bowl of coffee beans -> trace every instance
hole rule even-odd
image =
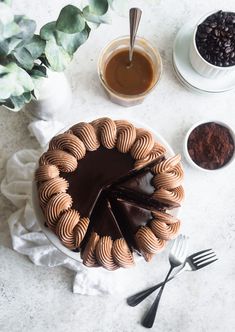
[[[221,121],[217,121],[211,120],[212,121],[199,122],[192,126],[187,133],[184,142],[184,154],[186,159],[193,168],[203,171],[209,172],[223,169],[231,164],[235,159],[235,136],[234,132],[231,127]]]
[[[198,73],[207,78],[216,78],[220,76],[226,75],[235,69],[235,12],[225,11],[221,10],[208,14],[199,20],[199,21],[195,28],[193,35],[192,42],[190,46],[190,60],[193,67]]]

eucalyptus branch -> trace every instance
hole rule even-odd
[[[36,22],[23,15],[14,15],[10,6],[11,0],[0,0],[0,104],[14,111],[18,111],[27,103],[31,100],[34,95],[35,84],[37,80],[47,77],[47,68],[56,71],[64,71],[72,60],[74,54],[83,43],[87,40],[94,25],[98,26],[103,23],[110,23],[110,19],[109,10],[114,0],[89,0],[87,6],[82,9],[72,5],[68,5],[61,9],[60,13],[56,21],[49,22],[42,27],[39,35],[35,34],[36,26]]]

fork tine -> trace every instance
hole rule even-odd
[[[186,257],[188,250],[188,237],[186,236],[184,236],[183,247],[182,245],[181,256],[182,260],[185,260],[186,258]]]
[[[193,259],[193,263],[196,264],[198,264],[206,260],[211,258],[216,257],[216,254],[213,252],[206,254],[195,259]]]
[[[194,259],[198,256],[204,253],[208,252],[212,250],[212,248],[210,249],[206,249],[195,253],[190,256],[189,257],[189,258]]]
[[[197,269],[200,269],[218,260],[218,258],[216,258],[216,259],[208,261],[203,264],[197,266]]]

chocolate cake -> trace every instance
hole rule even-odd
[[[165,211],[179,207],[184,196],[182,185],[183,173],[179,155],[166,159],[165,155],[166,151],[162,145],[154,141],[153,135],[149,131],[139,128],[135,128],[130,122],[122,120],[114,121],[108,118],[102,118],[89,123],[82,122],[73,126],[67,131],[54,137],[50,142],[48,150],[41,156],[35,178],[37,183],[39,202],[45,216],[45,223],[52,231],[56,233],[63,245],[72,250],[81,252],[81,256],[85,265],[90,267],[101,266],[109,270],[114,270],[120,267],[131,267],[134,263],[133,251],[143,256],[147,262],[154,254],[163,249],[167,241],[177,236],[180,225],[180,221]]]

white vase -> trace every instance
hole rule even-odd
[[[43,120],[63,120],[64,117],[67,116],[72,100],[72,95],[71,88],[66,77],[64,73],[59,73],[47,70],[48,77],[42,79],[40,85],[38,89],[39,98],[35,100],[34,98],[30,103],[26,105],[24,109],[26,114],[32,118]]]

